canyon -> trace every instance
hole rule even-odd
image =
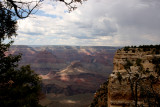
[[[160,45],[152,46],[126,47],[122,48],[118,47],[92,46],[84,47],[86,46],[24,46],[20,46],[12,46],[6,55],[13,54],[17,54],[22,53],[22,59],[18,65],[24,65],[29,64],[33,70],[37,73],[42,80],[42,87],[43,97],[40,102],[43,105],[49,107],[57,106],[60,107],[84,107],[88,106],[93,107],[131,107],[140,106],[147,107],[153,105],[155,106],[160,105],[160,90],[160,72],[159,74],[160,66]]]
[[[63,107],[65,104],[65,107],[79,106],[87,106],[91,103],[94,94],[101,84],[107,81],[109,74],[112,72],[113,68],[113,57],[116,51],[119,47],[96,46],[35,46],[17,45],[13,45],[15,46],[11,46],[10,50],[5,54],[7,55],[12,54],[16,55],[18,54],[22,54],[22,58],[19,64],[21,66],[26,65],[30,65],[33,70],[42,78],[42,91],[44,95],[43,99],[41,100],[41,104],[46,106],[48,107],[57,106]],[[88,101],[83,101],[86,100]],[[81,103],[84,102],[86,103]]]

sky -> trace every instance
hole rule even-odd
[[[26,19],[18,20],[18,26],[17,37],[13,40],[15,40],[14,44],[17,45],[65,45],[88,46],[120,46],[137,45],[141,45],[160,44],[160,0],[89,0],[80,5],[79,4],[77,9],[69,13],[67,8],[64,3],[58,2],[54,2],[50,0],[44,0],[39,9],[38,12]]]

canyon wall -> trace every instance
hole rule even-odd
[[[106,81],[107,79],[106,77],[112,72],[113,66],[113,57],[118,47],[95,46],[31,46],[19,45],[15,45],[10,48],[10,49],[8,53],[6,53],[6,55],[13,54],[17,54],[21,53],[22,55],[22,59],[19,64],[20,65],[25,65],[29,64],[34,71],[38,74],[39,74],[42,79],[43,87],[42,86],[42,91],[46,94],[54,93],[55,94],[63,94],[67,96],[76,95],[76,94],[93,93],[98,89],[99,85]]]
[[[114,68],[112,74],[111,73],[109,77],[108,88],[108,107],[126,107],[138,105],[148,106],[147,98],[149,99],[147,95],[149,93],[153,95],[151,99],[150,97],[150,102],[152,102],[155,98],[155,97],[159,98],[160,92],[160,80],[159,76],[160,72],[160,59],[159,48],[157,49],[156,47],[152,48],[146,48],[142,47],[144,48],[124,48],[117,50],[113,60]],[[159,101],[155,102],[158,106]]]
[[[113,68],[113,57],[116,51],[119,47],[96,46],[33,46],[17,45],[13,45],[15,46],[11,46],[10,50],[6,53],[6,55],[13,54],[17,54],[21,53],[22,54],[22,58],[19,64],[20,66],[29,64],[34,71],[42,78],[42,90],[44,94],[44,98],[40,101],[42,105],[52,107],[76,107],[82,107],[83,105],[88,106],[91,102],[93,95],[97,89],[98,89],[100,84],[104,83],[107,79],[108,75],[112,72]]]

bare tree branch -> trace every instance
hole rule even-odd
[[[64,2],[67,7],[68,7],[69,11],[70,12],[78,8],[76,7],[78,6],[74,5],[72,7],[72,4],[77,3],[83,4],[81,3],[84,1],[88,1],[86,0],[72,0],[69,2],[64,1],[66,0],[59,0],[57,1]]]
[[[7,9],[11,10],[17,17],[23,19],[28,17],[32,14],[33,14],[38,11],[38,8],[40,5],[44,0],[33,0],[24,2],[23,0],[3,0],[3,3],[5,3]],[[82,3],[83,1],[87,1],[85,0],[70,0],[69,2],[66,0],[54,0],[52,1],[56,1],[63,2],[68,8],[69,12],[70,12],[76,9],[77,7],[77,3],[83,4]]]
[[[18,17],[22,19],[25,18],[29,17],[30,14],[33,14],[33,10],[39,6],[42,1],[42,0],[37,1],[25,2],[20,1],[22,0],[18,1],[8,0],[6,1],[11,4],[11,8],[13,8],[15,12],[15,13],[17,16]],[[33,7],[30,5],[34,4],[34,6]]]

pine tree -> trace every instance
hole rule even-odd
[[[41,107],[41,105],[39,105],[39,97],[41,90],[41,83],[40,79],[37,74],[34,73],[34,71],[32,71],[29,65],[20,67],[18,65],[19,60],[20,62],[21,56],[22,55],[6,55],[7,51],[8,53],[9,48],[12,44],[13,43],[12,38],[14,36],[16,36],[17,24],[16,20],[14,18],[14,14],[3,6],[1,2],[0,3],[0,107],[10,107],[14,106],[17,107]],[[10,42],[6,43],[5,42],[6,39],[10,40]]]

